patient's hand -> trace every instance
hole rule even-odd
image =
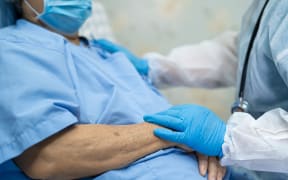
[[[177,143],[177,147],[182,149],[186,151],[187,153],[191,153],[195,154],[198,160],[198,165],[200,174],[203,176],[205,176],[208,172],[208,180],[222,180],[224,177],[226,172],[226,168],[221,166],[219,161],[218,158],[205,156],[201,154],[196,152],[192,149],[184,145],[178,144]]]
[[[224,177],[226,172],[226,168],[221,166],[219,160],[215,157],[210,157],[202,155],[203,154],[196,153],[197,159],[198,157],[199,171],[202,176],[205,176],[207,173],[208,171],[208,180],[222,180]]]

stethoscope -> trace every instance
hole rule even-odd
[[[244,91],[246,83],[247,71],[250,57],[253,46],[260,26],[263,15],[269,1],[270,0],[267,0],[264,5],[262,9],[258,19],[255,26],[252,34],[251,37],[246,54],[244,63],[242,73],[241,79],[239,92],[237,100],[236,100],[232,106],[231,111],[232,113],[237,112],[248,112],[249,110],[249,104],[247,100],[245,100],[244,95]]]

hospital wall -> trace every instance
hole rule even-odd
[[[165,54],[172,48],[185,44],[196,43],[202,40],[211,38],[226,30],[239,30],[242,16],[252,0],[160,0],[101,0],[106,8],[115,35],[118,42],[126,46],[138,55],[142,55],[146,52],[156,51]],[[191,103],[201,104],[210,108],[226,120],[229,116],[230,110],[230,106],[234,99],[235,92],[235,88],[228,88],[213,90],[196,89],[186,88],[175,88],[162,91],[165,96],[174,104]]]

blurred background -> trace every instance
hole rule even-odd
[[[196,43],[202,40],[212,38],[216,36],[220,33],[226,30],[239,30],[242,16],[251,2],[251,0],[160,0],[98,0],[105,6],[114,35],[118,42],[131,50],[136,54],[140,56],[147,52],[155,51],[166,55],[171,49],[180,45],[187,44]],[[162,90],[163,94],[174,104],[193,103],[200,104],[209,107],[221,117],[227,119],[230,113],[230,107],[234,100],[235,92],[235,88],[229,88],[213,90],[196,89],[188,88],[175,88],[167,90]]]

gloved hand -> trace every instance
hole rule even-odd
[[[120,52],[124,53],[130,61],[134,66],[138,72],[139,74],[147,76],[149,71],[149,67],[148,62],[147,60],[143,59],[137,57],[127,49],[119,45],[117,45],[109,41],[104,39],[99,39],[101,40],[97,40],[98,45],[107,51],[111,53]]]
[[[171,108],[166,111],[161,112],[154,115],[148,115],[144,116],[144,120],[147,122],[156,124],[164,127],[169,129],[159,128],[154,130],[154,134],[158,137],[168,141],[170,141],[186,145],[187,146],[202,154],[210,156],[216,156],[223,157],[222,146],[224,142],[224,137],[226,130],[226,126],[224,122],[211,111],[208,109],[200,106],[194,105],[179,105]]]

